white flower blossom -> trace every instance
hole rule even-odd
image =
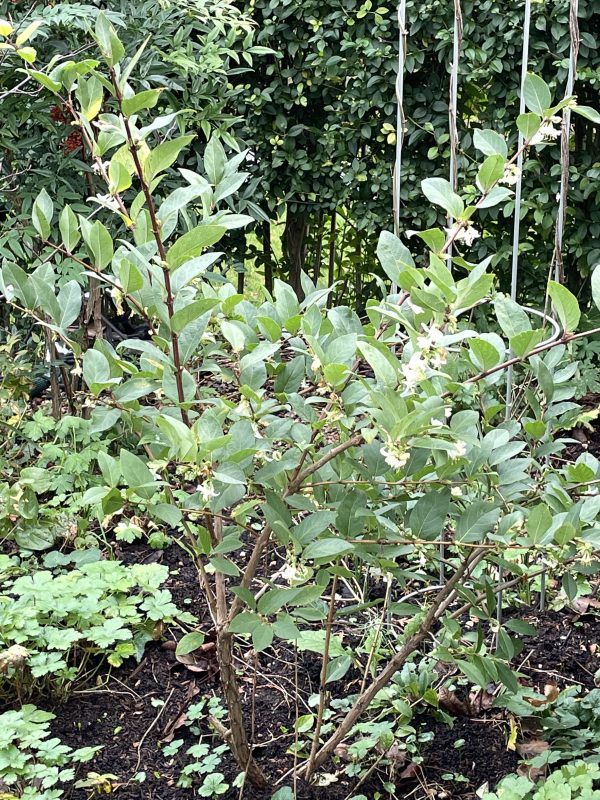
[[[445,415],[445,416],[448,420],[452,415],[452,408],[450,407],[445,407],[444,411]]]
[[[407,388],[413,388],[416,384],[425,379],[427,363],[425,359],[423,359],[420,353],[414,353],[410,358],[408,363],[402,365],[402,370],[406,383]]]
[[[480,238],[481,234],[480,233],[471,222],[455,222],[453,226],[445,229],[448,238],[454,241],[463,241],[467,247],[471,246],[476,239]]]
[[[423,350],[433,349],[440,345],[444,337],[443,332],[438,328],[432,325],[429,329],[424,324],[423,327],[425,334],[418,337],[417,342],[418,346]]]
[[[455,486],[451,488],[451,496],[456,497],[462,497],[463,493],[461,487],[457,486]]]
[[[95,197],[95,200],[102,205],[116,211],[119,209],[119,204],[117,198],[109,194],[103,195],[98,193]]]
[[[210,499],[218,496],[214,488],[212,481],[207,481],[202,484],[197,485],[196,489],[200,494],[204,502],[209,502]]]
[[[315,355],[311,364],[311,368],[314,372],[318,371],[321,366],[321,362],[318,356]]]
[[[437,419],[432,417],[430,421],[430,423],[431,427],[436,428],[443,427],[443,422]]]
[[[462,441],[455,442],[455,444],[453,449],[448,452],[449,459],[456,459],[465,456],[466,452],[466,443]]]
[[[498,182],[509,186],[517,184],[521,176],[521,170],[516,165],[512,164],[506,166],[503,178]]]
[[[447,363],[447,351],[443,348],[439,348],[432,357],[431,362],[432,366],[436,369],[440,368]]]
[[[107,171],[109,167],[109,161],[104,162],[96,161],[92,166],[93,172],[98,175],[102,173],[103,171]]]
[[[383,455],[386,462],[392,469],[398,470],[403,468],[410,458],[410,454],[399,445],[391,441],[389,441],[385,447],[381,447],[380,452]]]
[[[556,128],[555,125],[561,122],[561,118],[557,116],[553,116],[543,122],[537,132],[533,136],[530,141],[530,145],[534,145],[553,140],[559,138],[561,134],[560,128]]]

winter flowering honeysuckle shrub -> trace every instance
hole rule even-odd
[[[489,263],[471,264],[467,247],[483,231],[476,213],[511,199],[517,153],[508,155],[506,139],[492,131],[475,131],[474,142],[484,157],[476,184],[456,194],[442,178],[423,181],[423,193],[454,220],[452,228],[420,231],[417,258],[397,236],[383,232],[377,253],[395,291],[370,300],[363,320],[349,307],[326,308],[330,288],[317,287],[304,275],[302,300],[283,282],[252,303],[219,275],[215,247],[227,230],[245,223],[227,204],[244,179],[242,153],[229,159],[216,138],[206,147],[202,175],[180,168],[181,186],[171,191],[166,180],[190,141],[189,135],[170,136],[181,118],[159,116],[148,121],[148,110],[160,105],[160,90],[136,87],[135,70],[141,52],[128,59],[113,27],[100,15],[96,35],[101,56],[32,74],[68,108],[106,185],[91,200],[89,217],[67,208],[55,212],[52,199],[42,192],[32,209],[32,222],[42,243],[39,264],[31,274],[17,264],[3,264],[1,289],[6,299],[75,349],[75,374],[82,374],[93,430],[106,436],[106,450],[97,454],[97,472],[83,498],[105,533],[146,517],[170,532],[195,560],[201,592],[214,627],[232,751],[250,781],[261,786],[266,780],[250,749],[233,660],[235,637],[247,637],[257,652],[268,649],[276,637],[321,654],[324,666],[310,757],[298,770],[309,777],[350,733],[371,702],[435,629],[435,658],[453,662],[472,683],[485,686],[492,681],[517,694],[520,686],[508,663],[519,650],[515,621],[500,624],[496,619],[499,567],[509,586],[536,579],[545,568],[562,577],[565,596],[574,598],[596,566],[599,503],[579,493],[600,476],[600,463],[586,453],[573,465],[552,459],[565,447],[552,433],[576,419],[569,349],[579,321],[578,302],[566,288],[550,281],[548,291],[558,323],[536,328],[537,317],[496,291]],[[327,684],[344,676],[357,659],[336,628],[339,585],[368,569],[392,578],[395,598],[408,594],[414,601],[385,602],[403,632],[388,659],[368,660],[376,666],[333,729],[322,726]],[[113,344],[99,336],[83,354],[71,333],[80,315],[81,289],[90,280],[147,323],[148,337]],[[518,118],[524,154],[566,101],[553,107],[547,85],[531,75],[526,88],[527,113]],[[467,611],[495,627],[495,649],[488,649],[482,636],[462,636]],[[79,266],[79,278],[52,290],[62,258]],[[516,390],[509,420],[505,415],[505,372],[514,368]],[[183,649],[201,645],[203,630],[186,635]],[[266,569],[265,557],[275,547],[280,558]]]

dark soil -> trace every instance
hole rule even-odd
[[[178,789],[177,782],[183,766],[189,762],[184,751],[199,741],[199,732],[193,733],[186,717],[188,707],[206,697],[219,696],[218,667],[210,653],[195,666],[199,671],[191,671],[175,659],[175,631],[167,630],[163,642],[149,645],[140,664],[133,663],[113,671],[106,684],[79,687],[66,702],[37,702],[57,714],[52,733],[73,747],[103,745],[92,764],[81,769],[108,775],[120,800],[168,800],[197,796],[197,788]],[[516,755],[507,751],[502,724],[494,720],[460,718],[452,728],[428,715],[414,721],[417,729],[435,732],[435,739],[424,747],[424,764],[414,771],[403,765],[397,776],[399,794],[409,793],[414,799],[429,797],[427,787],[440,787],[448,797],[469,798],[486,779],[492,784],[516,767]],[[263,656],[257,670],[254,720],[255,755],[269,779],[269,788],[262,792],[247,786],[243,796],[247,800],[269,800],[280,784],[276,783],[293,767],[293,758],[286,751],[293,742],[293,728],[295,717],[293,652],[282,647],[277,653]],[[197,615],[206,629],[210,627],[192,563],[176,545],[157,553],[141,545],[127,546],[118,554],[125,562],[159,560],[170,567],[168,587],[179,606]],[[344,800],[358,780],[344,774],[344,762],[325,768],[338,779],[326,787],[309,786],[299,781],[297,797],[303,800]],[[311,694],[318,691],[320,657],[307,652],[299,657],[298,676],[301,702],[305,704]],[[240,682],[246,702],[247,716],[251,718],[254,681],[254,663],[244,661],[240,652]],[[382,786],[376,771],[356,790],[371,799]],[[205,741],[219,745],[221,741],[210,727],[207,716],[194,723]],[[342,697],[358,689],[353,676],[331,686],[333,696]],[[231,785],[239,770],[227,754],[217,768]],[[184,744],[175,756],[165,757],[162,749],[173,740],[184,739]],[[71,800],[87,800],[89,793],[82,789],[71,792]],[[239,789],[232,788],[220,798],[228,800],[239,797]],[[465,746],[456,750],[454,745],[458,739],[465,739]],[[454,779],[450,773],[463,775],[465,781]],[[131,781],[142,772],[143,782]],[[307,713],[309,706],[301,707],[298,714]]]
[[[527,659],[521,667],[521,672],[529,675],[533,686],[539,688],[550,682],[555,682],[560,690],[577,683],[587,690],[595,688],[594,676],[600,668],[600,618],[593,615],[578,616],[570,611],[556,612],[549,611],[541,615],[522,616],[525,620],[535,625],[537,632],[535,636],[523,638],[524,648],[518,660]]]
[[[519,761],[518,755],[507,748],[508,724],[494,719],[479,719],[457,718],[452,727],[442,722],[433,721],[430,728],[435,734],[434,740],[426,751],[423,778],[423,797],[475,798],[477,789],[487,783],[490,790],[506,775],[516,771]]]

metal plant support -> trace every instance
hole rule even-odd
[[[400,0],[397,9],[399,40],[398,68],[395,87],[397,104],[396,147],[393,177],[393,210],[395,235],[400,236],[400,217],[402,154],[405,135],[404,94],[404,78],[407,44],[406,13],[406,0]],[[459,150],[458,119],[458,80],[463,34],[463,20],[460,0],[454,0],[453,41],[453,52],[450,79],[448,112],[449,118],[450,168],[449,180],[454,190],[458,191],[458,154]],[[558,199],[558,211],[555,232],[555,244],[551,267],[551,273],[558,282],[564,281],[563,242],[569,184],[571,121],[571,111],[568,105],[562,111],[561,147],[560,159],[561,171],[561,184]],[[515,187],[511,266],[511,298],[516,301],[518,294],[519,252],[521,227],[523,151],[524,135],[519,132],[518,140],[517,179]],[[569,69],[564,97],[570,97],[574,94],[579,46],[578,0],[569,0],[569,22],[570,40]],[[522,63],[520,85],[520,114],[526,111],[524,89],[528,69],[532,5],[532,0],[524,0]],[[562,334],[559,325],[547,312],[524,307],[525,312],[542,318],[544,325],[549,325],[552,331],[545,343],[553,342]],[[506,393],[506,419],[511,419],[514,400],[514,376],[512,366],[507,370]],[[440,562],[440,583],[445,583],[444,564],[445,547],[439,542]],[[497,622],[502,623],[502,590],[497,592]],[[541,573],[540,609],[544,609],[545,587],[545,572]],[[500,564],[498,570],[498,585],[503,583],[503,570]],[[448,224],[451,228],[455,220],[448,217]],[[452,253],[450,249],[447,257],[451,261]],[[392,292],[398,291],[394,285]]]

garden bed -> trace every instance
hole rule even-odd
[[[186,711],[202,697],[219,696],[218,667],[213,650],[195,658],[191,669],[177,661],[172,633],[166,630],[164,642],[149,645],[140,664],[132,662],[94,685],[81,686],[64,702],[48,702],[41,704],[56,714],[52,732],[74,748],[98,743],[103,747],[94,761],[94,772],[104,775],[121,800],[162,800],[195,795],[197,788],[177,788],[177,780],[186,761],[180,755],[166,756],[162,751],[175,740],[184,739],[180,754],[199,740],[186,723]],[[491,790],[502,777],[515,771],[521,760],[516,750],[507,746],[510,734],[508,715],[501,710],[484,710],[472,716],[457,713],[451,726],[423,705],[412,723],[424,740],[419,746],[423,763],[416,764],[402,754],[394,770],[398,796],[424,800],[447,797],[468,800],[486,783]],[[524,648],[516,663],[531,687],[542,692],[546,684],[553,683],[561,690],[576,684],[583,693],[595,687],[594,674],[600,667],[600,619],[568,611],[539,613],[519,611],[519,617],[536,626],[536,635],[523,637]],[[238,664],[249,717],[252,710],[252,694],[255,686],[254,731],[255,752],[270,781],[267,791],[245,787],[243,796],[249,800],[270,800],[278,781],[292,769],[295,760],[287,752],[294,739],[294,653],[288,646],[261,655],[255,684],[253,661]],[[158,560],[170,567],[168,587],[178,605],[207,620],[193,564],[175,544],[159,553],[141,545],[124,548],[121,557],[141,563]],[[337,779],[326,786],[309,786],[299,781],[296,795],[303,800],[316,800],[326,797],[336,800],[354,796],[355,780],[343,774],[344,760],[324,770]],[[298,661],[298,695],[304,703],[318,688],[320,660],[305,652]],[[382,780],[376,770],[356,790],[370,798],[382,787]],[[358,689],[353,674],[333,686],[333,697],[342,697]],[[240,771],[227,753],[219,768],[229,785]],[[205,737],[211,737],[215,747],[222,743],[204,717],[196,723]],[[239,789],[232,787],[221,796],[227,800],[240,797]],[[85,789],[74,790],[72,800],[85,800],[90,796]]]

